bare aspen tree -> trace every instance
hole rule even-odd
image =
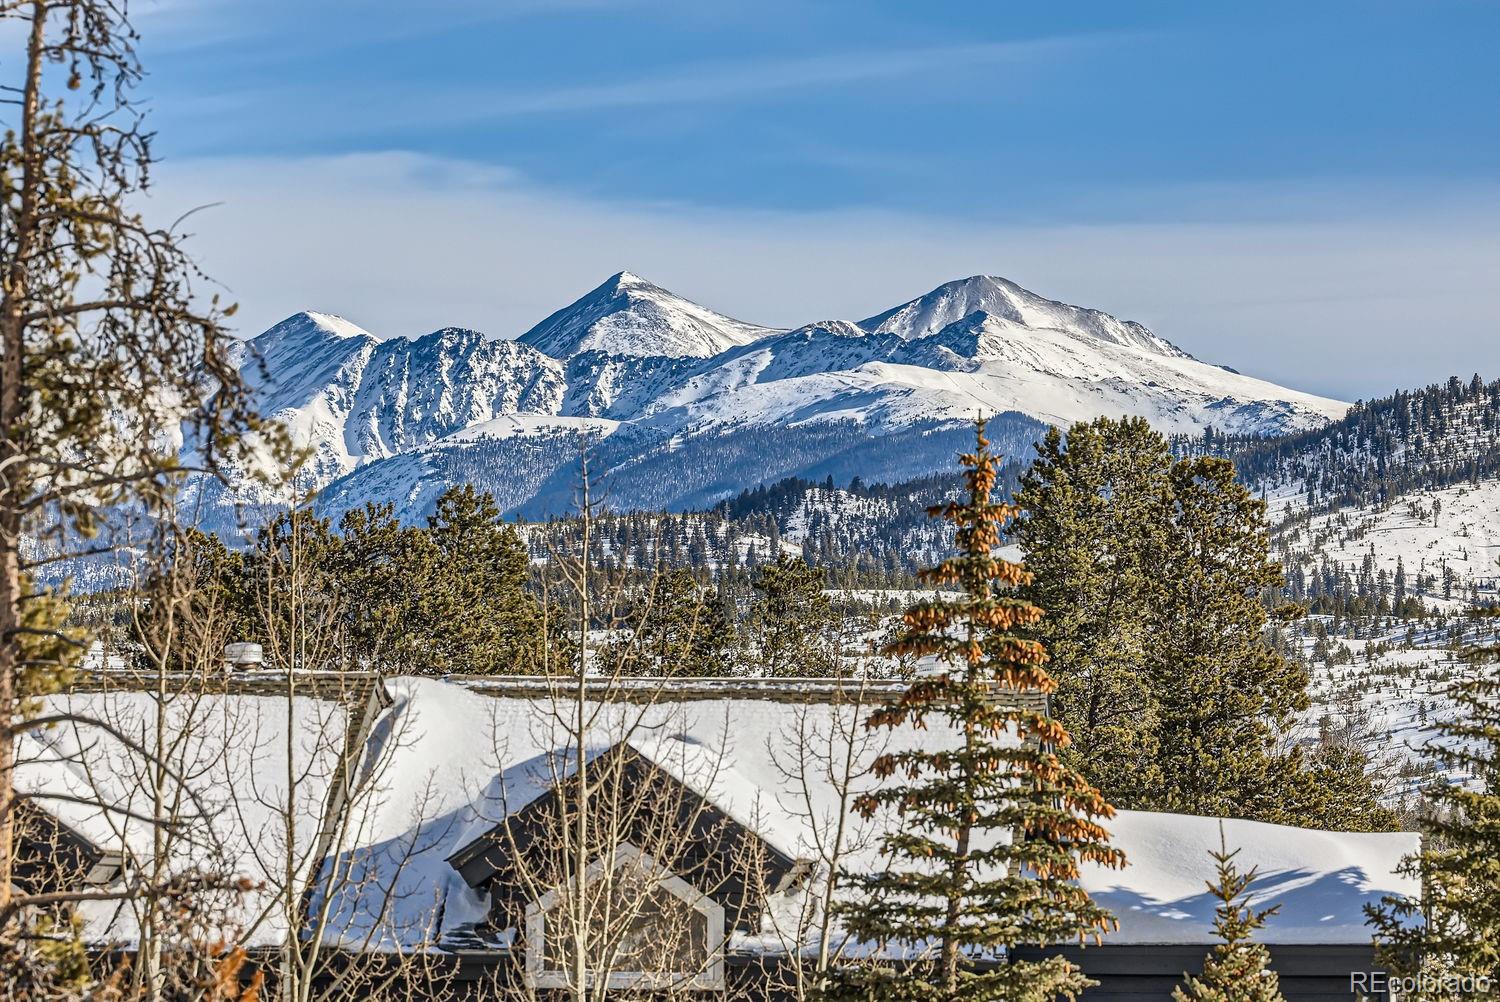
[[[491,890],[525,955],[500,990],[520,998],[560,998],[592,1002],[626,991],[666,998],[699,994],[708,987],[724,993],[723,934],[738,918],[712,899],[735,874],[704,856],[730,860],[742,854],[733,827],[704,794],[722,778],[729,726],[727,719],[713,749],[683,739],[684,710],[671,704],[668,679],[631,675],[641,659],[631,644],[610,642],[650,613],[662,567],[632,595],[626,586],[597,590],[591,530],[601,504],[584,449],[580,465],[577,551],[549,553],[551,577],[574,618],[570,645],[542,667],[543,696],[531,703],[527,745],[547,750],[538,766],[512,790],[504,779],[517,736],[497,725],[493,740],[501,778],[496,829],[491,836],[500,871]],[[532,800],[538,787],[549,792]]]
[[[421,832],[433,791],[409,805],[412,835],[399,845],[374,846],[373,818],[383,805],[382,781],[407,743],[399,722],[374,742],[375,728],[387,712],[380,675],[362,670],[344,632],[341,601],[309,550],[303,528],[313,516],[304,504],[285,512],[285,529],[263,553],[262,577],[254,583],[257,633],[265,639],[265,695],[246,699],[258,708],[248,713],[235,740],[256,751],[228,786],[229,808],[236,820],[233,833],[264,876],[261,911],[242,931],[243,943],[252,943],[268,928],[282,936],[279,964],[266,981],[266,997],[288,1002],[349,998],[444,997],[445,976],[428,955],[438,933],[430,917],[437,903],[429,901],[425,920],[402,916],[402,875],[413,858],[434,846]],[[259,749],[276,766],[261,772]]]
[[[836,965],[844,962],[847,943],[835,922],[835,897],[852,859],[874,847],[875,833],[872,825],[853,811],[854,800],[869,781],[872,761],[886,748],[886,735],[866,727],[864,721],[871,704],[869,652],[841,652],[837,662],[841,670],[827,703],[810,700],[795,704],[790,721],[767,739],[766,752],[788,792],[779,797],[781,808],[801,822],[814,867],[803,891],[792,899],[791,909],[767,909],[765,926],[772,936],[779,963],[767,972],[768,982],[794,1000],[813,998],[826,986],[826,974]],[[764,883],[766,872],[758,859],[747,860],[747,872]],[[768,897],[775,889],[763,884],[762,893]]]
[[[123,0],[2,0],[0,19],[25,39],[18,60],[6,64],[3,87],[6,133],[0,141],[0,912],[12,905],[15,746],[26,689],[57,663],[32,659],[23,640],[40,632],[77,643],[58,628],[28,622],[27,607],[40,599],[27,577],[38,565],[117,546],[117,527],[99,513],[128,504],[149,512],[176,487],[184,468],[177,458],[180,432],[189,436],[200,468],[213,469],[238,432],[253,424],[236,368],[229,360],[223,320],[230,311],[195,296],[197,275],[176,227],[154,227],[130,207],[147,184],[153,153],[132,92],[142,77]]]
[[[199,931],[200,943],[184,943],[179,919],[184,901],[162,889],[172,889],[189,858],[192,871],[220,889],[238,884],[214,826],[215,807],[204,799],[223,768],[226,748],[223,701],[210,698],[223,674],[223,650],[230,637],[221,597],[204,584],[174,518],[158,520],[152,548],[131,566],[128,616],[115,683],[140,697],[129,709],[119,700],[103,701],[95,712],[115,730],[131,735],[141,750],[111,757],[106,778],[89,755],[79,765],[97,790],[109,783],[139,790],[143,813],[151,819],[139,850],[127,835],[128,821],[108,812],[130,871],[138,875],[138,892],[122,899],[138,931],[133,963],[128,968],[130,990],[141,997],[158,997],[170,988],[202,983],[209,976],[205,946],[223,939],[223,930]],[[205,892],[192,905],[201,914],[211,902],[217,912],[231,904]],[[80,748],[87,742],[87,725],[73,723]]]
[[[578,1000],[602,1000],[621,991],[641,991],[665,998],[724,988],[723,941],[738,915],[713,900],[733,876],[728,868],[704,861],[696,852],[723,844],[723,860],[739,858],[732,828],[694,788],[712,784],[723,767],[722,750],[706,751],[664,737],[658,731],[674,714],[650,713],[650,703],[633,705],[601,688],[590,699],[605,715],[593,721],[584,753],[590,760],[590,789],[584,790],[570,764],[578,746],[538,716],[533,736],[559,741],[540,774],[551,795],[521,804],[501,790],[502,818],[493,839],[504,861],[494,894],[523,948],[505,986],[505,994],[530,999],[560,996]],[[590,816],[589,841],[579,846],[573,817],[581,810]],[[574,870],[578,857],[587,858],[581,878]]]
[[[130,960],[96,979],[89,973],[50,992],[33,991],[29,998],[62,997],[92,991],[132,998],[158,998],[174,992],[196,995],[218,978],[227,916],[244,888],[225,861],[213,825],[212,791],[222,770],[225,742],[210,707],[209,687],[223,650],[209,610],[194,601],[196,582],[170,557],[171,521],[157,521],[158,545],[150,551],[167,559],[150,559],[133,566],[126,642],[112,654],[107,647],[98,660],[113,666],[69,693],[52,696],[28,721],[32,724],[18,766],[53,778],[38,788],[32,780],[17,789],[18,802],[36,818],[65,805],[90,820],[97,848],[115,860],[113,874],[71,873],[52,889],[11,900],[12,910],[24,906],[34,916],[51,905],[93,905],[95,915],[114,915],[106,927],[93,931],[88,947],[95,950],[119,935],[132,945]],[[25,865],[68,856],[66,845],[39,850],[33,845]],[[65,773],[73,783],[57,782]]]

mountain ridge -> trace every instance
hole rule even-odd
[[[265,416],[281,421],[313,458],[298,475],[302,490],[328,492],[330,511],[372,501],[395,501],[403,517],[420,517],[434,478],[481,477],[509,499],[509,510],[543,514],[569,496],[554,474],[573,459],[580,430],[602,439],[600,471],[624,485],[615,500],[620,507],[707,504],[763,479],[846,469],[858,457],[906,477],[947,467],[953,458],[947,430],[964,427],[976,414],[997,415],[1010,442],[1025,443],[1047,425],[1136,413],[1171,433],[1190,434],[1211,427],[1237,434],[1269,434],[1317,427],[1347,411],[1347,404],[1284,388],[1200,361],[1141,325],[1038,296],[1005,279],[977,276],[952,282],[860,322],[827,320],[789,329],[757,326],[720,315],[628,272],[621,271],[512,341],[448,326],[418,337],[380,338],[331,313],[298,313],[244,344],[242,366]],[[270,499],[268,492],[239,477],[226,491],[206,486],[211,508]],[[895,464],[882,451],[905,449]],[[782,455],[763,454],[773,439]]]
[[[727,317],[676,295],[628,271],[620,271],[575,302],[555,312],[516,339],[555,358],[566,359],[590,350],[614,355],[707,357],[774,331]],[[622,323],[622,313],[630,318]]]

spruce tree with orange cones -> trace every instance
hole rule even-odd
[[[1070,742],[1066,729],[1026,696],[1052,692],[1043,645],[1016,635],[1018,628],[1036,622],[1044,612],[1015,594],[1029,578],[1022,566],[995,556],[1005,527],[1018,510],[993,498],[999,465],[978,422],[975,451],[964,455],[966,498],[929,510],[954,525],[956,555],[923,572],[922,579],[940,593],[911,607],[888,651],[926,666],[899,698],[873,712],[866,725],[876,728],[944,729],[949,737],[882,754],[873,765],[878,785],[855,803],[865,816],[893,811],[898,820],[881,844],[888,865],[880,872],[853,878],[840,918],[849,936],[875,947],[876,960],[837,969],[826,994],[841,999],[1041,1000],[1074,996],[1092,983],[1061,955],[1035,961],[1011,961],[1006,948],[1098,940],[1115,922],[1075,881],[1084,863],[1121,867],[1125,860],[1100,823],[1114,814],[1102,795],[1057,755]]]

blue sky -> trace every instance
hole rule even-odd
[[[1003,274],[1040,293],[1140,320],[1202,357],[1300,387],[1352,398],[1472,370],[1500,377],[1495,271],[1500,264],[1500,129],[1495,122],[1500,5],[1484,2],[1236,3],[646,2],[586,0],[390,3],[381,0],[162,0],[139,8],[165,203],[226,202],[196,223],[205,263],[241,302],[248,333],[304,306],[340,313],[385,336],[459,323],[509,337],[622,267],[744,319],[780,324],[869,315],[953,276]]]

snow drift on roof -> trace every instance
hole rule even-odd
[[[361,776],[366,785],[338,860],[368,878],[335,888],[332,908],[341,941],[378,948],[424,943],[485,916],[486,900],[461,881],[446,859],[549,788],[569,740],[547,700],[487,694],[476,685],[419,678],[386,679],[391,705],[381,713],[364,746]],[[815,827],[826,832],[841,803],[827,772],[809,752],[849,708],[744,697],[605,706],[588,741],[595,755],[624,739],[790,857],[817,860]],[[241,694],[207,696],[192,709],[194,735],[184,746],[204,805],[205,840],[182,844],[173,865],[187,868],[215,860],[256,881],[282,864],[275,804],[289,804],[305,840],[315,830],[345,718],[343,708],[328,700]],[[1394,874],[1400,856],[1416,848],[1416,835],[1327,833],[1230,820],[1223,827],[1230,848],[1242,847],[1240,863],[1262,870],[1254,889],[1258,905],[1281,904],[1264,938],[1277,943],[1363,943],[1369,939],[1361,908],[1387,893],[1412,893],[1412,881]],[[1124,811],[1107,826],[1131,863],[1124,871],[1089,869],[1082,884],[1122,922],[1110,943],[1206,943],[1212,941],[1213,904],[1203,883],[1215,873],[1208,851],[1220,845],[1217,819]],[[96,789],[117,806],[145,806],[138,759],[107,734],[77,734],[64,728],[26,738],[17,779],[22,789],[85,796]],[[151,696],[119,690],[48,697],[49,705],[103,717],[136,734],[150,718]],[[140,850],[149,843],[141,823],[69,807],[65,818],[105,849]],[[286,932],[275,915],[261,917],[263,894],[251,891],[235,914],[248,945],[275,945]],[[129,913],[104,902],[83,905],[91,939],[129,943],[134,936]],[[941,727],[922,732],[900,731],[861,749],[865,760],[885,749],[946,740]],[[286,797],[288,738],[306,778],[296,796]],[[882,864],[872,838],[847,864],[867,871]],[[336,740],[319,744],[311,738],[322,729]],[[796,771],[807,765],[805,794]],[[863,822],[851,813],[846,819],[859,831]]]

